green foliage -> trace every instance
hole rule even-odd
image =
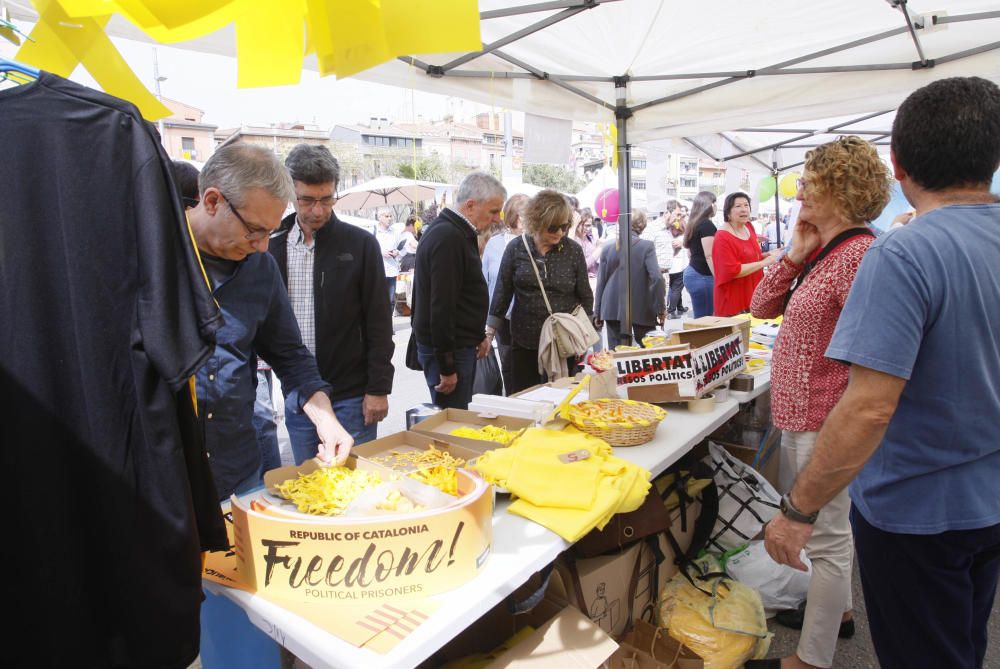
[[[437,156],[427,156],[429,157],[418,158],[415,163],[411,160],[404,160],[398,163],[395,167],[395,175],[404,178],[438,182],[447,182],[447,170]]]
[[[522,181],[546,188],[551,188],[564,193],[573,194],[580,191],[585,186],[585,182],[577,177],[575,172],[564,167],[545,164],[533,164],[523,166]]]

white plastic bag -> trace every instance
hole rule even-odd
[[[712,469],[719,496],[719,513],[708,544],[708,550],[722,552],[743,546],[757,536],[763,527],[779,510],[780,497],[775,489],[760,473],[728,453],[725,448],[709,441],[709,454],[703,461]]]
[[[763,542],[755,541],[742,551],[731,556],[726,561],[726,571],[733,578],[757,591],[761,598],[767,617],[772,617],[777,611],[796,608],[806,599],[811,575],[811,564],[803,552],[800,557],[810,570],[803,572],[774,562],[765,550]]]

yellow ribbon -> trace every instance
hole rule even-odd
[[[154,120],[170,115],[171,111],[161,103],[143,86],[103,31],[110,17],[106,15],[94,18],[71,18],[55,0],[33,0],[40,17],[30,36],[31,40],[23,45],[15,57],[20,61],[67,78],[78,65],[83,65],[107,93],[130,101],[138,107],[144,118]]]
[[[107,93],[133,101],[149,121],[171,114],[139,81],[103,32],[111,13],[122,15],[159,43],[185,42],[211,33],[235,23],[239,87],[256,87],[299,83],[304,56],[315,52],[321,75],[350,76],[404,54],[474,51],[482,48],[477,0],[455,0],[445,3],[434,0],[289,0],[278,4],[270,0],[32,0],[41,17],[31,35],[39,44],[23,46],[17,57],[21,61],[66,77],[82,63]]]

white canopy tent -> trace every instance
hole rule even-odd
[[[749,2],[742,0],[718,0],[709,5],[658,0],[557,0],[514,6],[505,0],[480,0],[483,50],[469,53],[406,56],[359,74],[360,79],[456,96],[487,104],[560,118],[615,123],[618,132],[621,212],[629,211],[629,148],[637,142],[672,139],[730,165],[744,164],[758,173],[779,173],[800,163],[805,145],[825,142],[837,134],[864,133],[876,142],[885,140],[895,107],[913,90],[941,77],[977,75],[1000,82],[1000,11],[995,0],[956,0],[928,5],[926,0],[836,0]],[[236,53],[232,26],[179,46],[228,55]],[[115,15],[106,28],[109,34],[145,40],[138,29]],[[14,18],[35,20],[38,16],[18,3],[11,6]]]

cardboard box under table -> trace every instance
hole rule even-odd
[[[513,432],[536,425],[532,420],[507,416],[493,416],[481,414],[471,411],[449,408],[429,417],[413,426],[410,431],[445,441],[476,451],[476,455],[506,445],[496,441],[480,440],[452,435],[452,431],[459,428],[479,429],[485,426],[499,427]]]
[[[643,620],[655,624],[660,589],[677,572],[674,551],[663,533],[636,542],[615,554],[584,558],[573,557],[571,549],[557,561],[550,588],[554,596],[570,601],[611,637],[617,639],[627,630],[630,620]],[[694,533],[695,520],[701,512],[701,503],[697,501],[687,505],[683,521],[678,507],[670,510],[671,532],[682,551],[687,551]],[[664,557],[660,563],[656,562],[657,552]]]
[[[286,503],[280,508],[253,501],[247,504],[233,497],[232,505],[234,539],[239,575],[251,590],[287,601],[367,604],[411,598],[422,598],[455,588],[478,575],[491,551],[493,498],[491,487],[477,476],[459,469],[458,494],[453,503],[443,507],[368,516],[314,516],[298,513]],[[313,459],[299,467],[285,467],[266,473],[265,484],[272,490],[278,483],[318,468]],[[353,456],[348,461],[349,467],[388,471],[384,468]],[[425,436],[405,435],[426,443]],[[402,443],[391,437],[381,442]]]
[[[477,620],[420,666],[424,668],[439,667],[460,658],[467,658],[472,666],[484,666],[488,669],[520,669],[561,667],[567,669],[591,669],[602,665],[617,648],[617,644],[602,630],[576,609],[550,594],[546,594],[537,605],[525,612],[516,614],[511,612],[510,601],[519,600],[516,593],[511,600],[505,600]]]
[[[616,352],[613,356],[619,387],[624,389],[629,399],[658,403],[668,403],[700,398],[709,391],[745,369],[745,349],[740,329],[732,324],[718,327],[676,331],[671,336],[671,346],[632,351]]]

